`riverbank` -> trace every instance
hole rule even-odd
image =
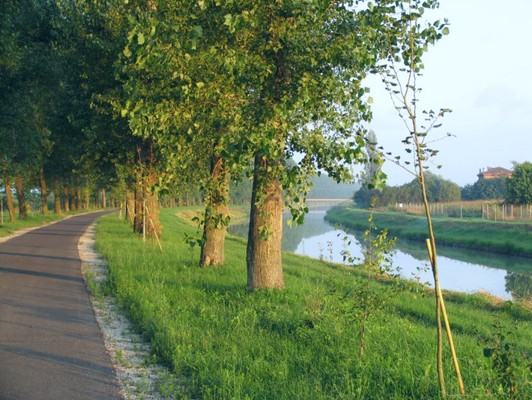
[[[471,220],[452,218],[434,218],[433,222],[438,244],[472,249],[523,257],[532,257],[532,225],[521,223],[510,223],[480,220]],[[427,223],[424,217],[400,213],[386,212],[375,212],[373,217],[375,223],[379,229],[387,229],[391,235],[404,239],[424,241],[427,236]],[[355,208],[351,206],[338,206],[330,209],[324,219],[334,224],[340,224],[350,229],[359,230],[367,229],[369,211]]]
[[[196,235],[196,228],[176,216],[177,209],[163,209],[160,216],[163,224],[162,253],[155,243],[143,243],[140,237],[132,233],[129,225],[112,217],[104,217],[97,227],[97,248],[109,263],[109,289],[145,338],[151,342],[155,359],[170,366],[182,384],[174,389],[183,398],[217,399],[222,398],[326,399],[339,398],[438,399],[438,385],[434,364],[435,354],[434,298],[418,286],[394,285],[393,295],[369,320],[366,335],[366,357],[358,357],[358,328],[354,312],[358,302],[356,291],[361,279],[357,270],[289,254],[283,254],[286,290],[249,293],[246,289],[245,243],[240,239],[228,239],[226,245],[226,266],[216,269],[198,267],[199,249],[189,247],[183,240],[184,234]],[[499,329],[492,326],[497,322],[512,332],[512,350],[518,355],[514,362],[520,380],[532,355],[532,314],[514,303],[497,301],[481,294],[465,295],[447,293],[448,305],[469,399],[489,398],[497,395],[496,373],[490,367],[490,360],[484,357],[484,348],[496,342]],[[453,395],[457,390],[449,368],[448,372],[449,391]],[[389,283],[375,283],[377,291],[389,288]]]

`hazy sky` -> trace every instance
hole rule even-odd
[[[503,2],[492,0],[440,0],[440,9],[430,19],[447,17],[450,23],[450,33],[428,51],[425,57],[425,73],[419,85],[423,90],[420,98],[423,109],[449,108],[454,111],[442,120],[443,127],[434,132],[434,137],[444,136],[448,131],[454,135],[432,145],[441,152],[434,161],[444,166],[439,170],[432,168],[434,172],[461,185],[475,182],[480,168],[490,166],[512,169],[512,162],[532,161],[532,41],[532,0],[510,0]],[[379,80],[369,82],[373,99],[374,120],[369,127],[374,130],[381,146],[395,154],[405,155],[401,141],[408,134]],[[389,176],[389,185],[401,184],[414,179],[411,175],[388,161],[383,169]]]

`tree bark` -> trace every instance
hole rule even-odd
[[[86,186],[84,191],[85,203],[85,209],[89,209],[90,207],[90,195],[88,186]]]
[[[128,189],[126,193],[126,198],[125,202],[126,206],[125,214],[127,219],[130,220],[134,225],[135,205],[135,197],[134,192]]]
[[[58,215],[62,214],[61,213],[61,200],[60,185],[59,178],[56,176],[54,179],[54,213]]]
[[[70,192],[69,188],[67,184],[64,184],[63,189],[63,207],[65,212],[69,212],[70,210],[70,198],[69,194]]]
[[[151,189],[156,185],[158,178],[157,174],[154,170],[150,170],[147,175],[144,187],[144,192],[146,219],[145,217],[146,229],[146,234],[150,236],[160,235],[162,230],[159,218],[159,205],[158,196],[156,192]]]
[[[47,191],[46,182],[44,174],[44,169],[40,167],[39,174],[39,180],[41,192],[42,214],[46,216],[50,214],[49,213],[47,201]]]
[[[71,175],[70,184],[68,195],[69,207],[71,211],[76,211],[77,209],[75,201],[75,183],[73,175],[72,177]]]
[[[144,232],[148,236],[160,235],[162,228],[159,219],[159,207],[157,194],[151,190],[157,182],[157,174],[153,171],[151,171],[142,177],[135,191],[135,208],[134,231],[140,233]]]
[[[10,178],[4,176],[5,181],[4,182],[5,187],[8,210],[11,222],[16,222],[16,211],[14,206],[12,193],[11,190],[11,185]]]
[[[263,289],[279,289],[284,287],[281,250],[282,234],[283,195],[281,182],[270,174],[268,168],[272,166],[273,162],[257,155],[255,162],[251,210],[247,249],[247,263],[248,289],[252,290]]]
[[[107,206],[107,202],[106,193],[105,189],[102,189],[101,192],[102,196],[101,200],[102,198],[101,206],[102,208],[106,208]]]
[[[206,202],[203,238],[200,261],[200,266],[204,267],[224,265],[225,261],[225,238],[229,212],[228,208],[229,198],[229,176],[224,166],[221,158],[211,160],[211,178],[206,189],[205,204]]]
[[[82,194],[81,185],[78,178],[78,181],[76,187],[76,201],[77,209],[79,210],[84,208],[82,202]]]
[[[23,219],[28,217],[28,204],[27,204],[23,190],[23,184],[22,179],[20,176],[16,176],[15,181],[17,196],[19,204],[19,217]]]
[[[143,203],[143,194],[142,181],[138,182],[135,188],[134,195],[134,217],[133,228],[134,232],[141,233],[143,232],[143,214],[144,210]]]

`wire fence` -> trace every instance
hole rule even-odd
[[[477,218],[496,221],[507,221],[528,222],[532,221],[532,204],[524,205],[501,204],[500,202],[488,201],[473,201],[469,202],[434,203],[430,204],[430,210],[432,215],[454,218]],[[395,206],[395,211],[412,214],[421,215],[425,213],[424,205],[421,203],[397,203]]]

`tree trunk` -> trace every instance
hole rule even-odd
[[[134,231],[140,233],[144,233],[149,236],[160,235],[162,228],[159,219],[159,207],[157,194],[150,189],[157,183],[157,176],[155,172],[149,172],[146,176],[142,177],[135,191],[135,208]]]
[[[90,207],[90,195],[88,186],[86,186],[84,191],[85,203],[85,209],[89,209]]]
[[[19,204],[19,217],[22,218],[27,218],[28,216],[28,205],[25,198],[23,190],[23,184],[22,180],[20,176],[17,176],[15,179],[16,188],[17,196]]]
[[[7,204],[11,222],[16,222],[16,211],[13,202],[13,198],[11,190],[11,183],[9,178],[4,176],[5,181],[4,182],[5,187]]]
[[[70,192],[69,188],[67,184],[64,184],[63,189],[63,207],[65,212],[69,212],[70,210],[70,198],[69,194]]]
[[[141,233],[143,232],[143,214],[144,210],[143,203],[143,194],[142,181],[138,182],[135,189],[134,196],[134,217],[133,228],[134,232]]]
[[[71,175],[70,184],[68,195],[69,206],[71,211],[76,211],[77,209],[75,201],[75,183],[73,175],[72,177]]]
[[[56,176],[54,179],[54,213],[58,215],[62,214],[61,213],[61,200],[60,185],[59,178]]]
[[[144,186],[144,192],[146,219],[145,217],[146,229],[146,234],[150,236],[160,236],[162,229],[159,218],[159,205],[158,196],[156,192],[151,189],[157,184],[158,177],[155,171],[151,170],[148,174],[146,178],[146,182]]]
[[[135,206],[135,196],[133,192],[129,190],[127,190],[126,195],[126,202],[125,200],[126,207],[125,214],[127,219],[131,221],[133,225],[134,224]]]
[[[103,189],[101,190],[102,196],[102,201],[101,206],[102,208],[106,208],[107,206],[107,202],[106,193],[105,189]]]
[[[225,261],[225,251],[224,246],[229,212],[228,208],[229,198],[229,175],[226,171],[221,159],[211,161],[211,178],[206,189],[205,201],[206,205],[205,212],[203,239],[200,262],[200,266],[204,267],[224,265]]]
[[[247,249],[247,264],[248,286],[249,290],[280,288],[284,288],[281,251],[282,231],[283,195],[280,179],[273,178],[267,169],[274,164],[270,161],[256,155],[255,162],[251,210]]]
[[[76,188],[76,201],[77,209],[82,209],[84,208],[82,202],[82,194],[81,185],[79,181],[80,180],[78,180]]]
[[[44,174],[44,170],[42,167],[39,172],[39,180],[41,192],[42,214],[46,216],[50,214],[49,213],[47,201],[47,191],[46,182]]]

